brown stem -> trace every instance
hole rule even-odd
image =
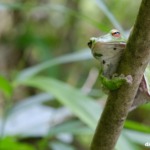
[[[126,84],[125,84],[119,89],[115,91],[110,92],[107,102],[107,103],[103,112],[100,120],[97,126],[93,140],[91,144],[91,150],[113,150],[117,142],[117,141],[122,129],[130,108],[133,102],[134,98],[136,94],[141,80],[145,69],[150,59],[150,0],[143,0],[141,4],[140,8],[133,31],[130,36],[127,45],[126,50],[123,56],[118,68],[118,73],[120,74],[121,73],[126,75],[130,75],[133,77],[133,81],[132,85]]]

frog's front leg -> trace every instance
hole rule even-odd
[[[132,76],[130,75],[126,76],[122,75],[119,76],[115,74],[111,79],[110,79],[106,77],[100,73],[99,77],[100,75],[100,80],[102,84],[103,87],[109,90],[115,90],[121,87],[121,85],[125,84],[126,83],[132,84]]]

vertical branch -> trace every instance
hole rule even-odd
[[[118,67],[118,71],[119,75],[121,73],[127,75],[132,75],[133,79],[133,81],[132,85],[126,84],[125,84],[119,89],[115,91],[110,92],[105,108],[102,114],[102,116],[99,122],[93,138],[93,140],[91,144],[91,150],[113,150],[117,142],[117,141],[122,129],[130,108],[133,102],[134,98],[136,94],[142,77],[145,69],[150,59],[150,5],[150,1],[148,0],[143,0],[140,7],[139,13],[137,17],[133,32],[132,33],[128,41],[125,53],[124,54],[119,66]]]

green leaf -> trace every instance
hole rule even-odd
[[[150,133],[150,127],[143,124],[132,121],[127,120],[125,123],[124,127],[128,129],[142,132],[149,133]]]
[[[0,140],[0,150],[36,150],[30,145],[26,144],[17,142],[14,138],[8,137],[6,137]]]
[[[129,130],[124,130],[123,132],[125,136],[126,134],[126,138],[127,136],[131,141],[135,142],[144,146],[146,142],[150,142],[150,134],[147,134],[135,131]]]
[[[116,146],[116,149],[114,150],[141,150],[134,142],[133,144],[133,140],[131,143],[131,140],[126,137],[123,131],[121,135],[122,136],[120,136]]]
[[[6,97],[10,97],[12,94],[12,90],[13,90],[11,85],[8,80],[4,78],[4,77],[0,75],[0,90],[3,92]]]
[[[70,108],[73,113],[77,116],[86,124],[92,129],[95,129],[98,119],[102,110],[102,108],[91,98],[85,95],[79,90],[76,89],[69,85],[57,80],[52,78],[42,77],[33,77],[35,78],[31,78],[20,83],[27,85],[40,89],[51,94],[57,98],[58,100],[69,108]]]

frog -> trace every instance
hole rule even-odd
[[[132,77],[131,75],[125,76],[121,74],[122,75],[117,75],[116,73],[119,63],[124,52],[126,47],[127,40],[117,29],[113,29],[108,33],[99,37],[91,37],[88,43],[87,42],[89,49],[90,47],[93,57],[96,58],[100,63],[100,73],[99,78],[100,76],[100,80],[104,89],[107,89],[107,91],[116,90],[121,87],[124,83],[132,84]],[[133,103],[132,108],[133,109],[140,105],[145,103],[150,102],[150,95],[148,81],[145,74],[143,76]]]
[[[116,74],[116,70],[118,66],[119,62],[124,51],[126,46],[126,40],[117,29],[112,29],[108,34],[101,36],[97,38],[96,37],[92,37],[88,43],[88,45],[90,48],[94,57],[99,60],[101,68],[100,73],[100,78],[102,85],[110,90],[113,90],[117,89],[124,83],[129,81],[128,79],[129,76],[131,80],[133,79],[129,75],[126,79],[126,77],[122,75],[118,76]]]

